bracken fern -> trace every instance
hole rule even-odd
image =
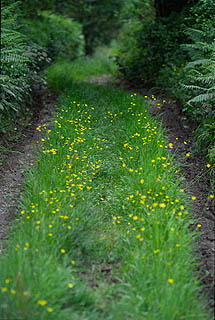
[[[190,113],[194,119],[201,123],[200,127],[196,130],[197,136],[197,149],[207,151],[210,156],[211,151],[214,146],[215,127],[211,123],[213,124],[215,120],[215,48],[215,40],[211,40],[210,44],[208,39],[204,41],[204,31],[192,29],[188,29],[189,33],[194,43],[182,46],[189,52],[190,56],[194,56],[193,60],[185,67],[189,72],[188,80],[190,81],[190,85],[186,83],[181,85],[186,89],[189,99],[185,105],[184,110]]]
[[[13,29],[15,24],[15,17],[8,17],[10,10],[10,6],[3,6],[2,11],[2,16],[3,24],[2,33],[1,64],[1,73],[0,77],[1,85],[1,97],[0,110],[7,113],[13,111],[18,111],[20,108],[25,95],[29,93],[30,85],[28,80],[29,68],[29,63],[31,60],[29,53],[29,49],[26,43],[24,35],[17,31]],[[14,9],[14,5],[11,8],[11,14]]]

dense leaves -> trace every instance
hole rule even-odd
[[[116,36],[118,29],[121,24],[117,16],[124,2],[123,0],[117,0],[119,1],[111,0],[108,1],[104,0],[74,0],[62,1],[52,0],[54,1],[47,0],[43,1],[37,0],[30,1],[26,0],[22,0],[22,7],[24,14],[28,17],[33,18],[37,17],[40,11],[46,10],[50,10],[56,13],[73,19],[78,22],[82,24],[85,41],[85,54],[92,54],[96,46],[103,44],[108,44],[111,40],[113,36]]]
[[[1,42],[2,46],[1,57],[1,73],[0,77],[2,89],[1,94],[1,98],[0,111],[3,112],[18,111],[21,107],[22,103],[26,97],[29,93],[30,89],[30,84],[31,76],[30,72],[35,56],[32,48],[27,45],[26,37],[18,31],[16,26],[17,18],[16,14],[12,15],[14,13],[18,10],[18,4],[14,4],[9,7],[5,7],[3,3],[2,12],[2,33]]]
[[[25,21],[24,31],[29,37],[33,42],[46,49],[48,56],[54,60],[58,58],[64,58],[72,60],[77,58],[83,54],[84,45],[84,41],[83,36],[81,30],[81,26],[79,23],[72,21],[72,19],[63,17],[46,11],[41,12],[37,19],[29,19]]]
[[[210,124],[215,121],[214,93],[214,49],[215,27],[215,2],[206,0],[190,1],[177,1],[159,0],[155,1],[147,0],[134,0],[129,2],[122,12],[122,16],[124,23],[120,36],[120,48],[117,60],[122,77],[128,80],[144,86],[151,86],[161,87],[178,99],[185,105],[184,109],[200,127],[197,131],[197,149],[206,152],[211,158],[211,148],[214,149],[214,126]],[[199,139],[199,130],[204,132],[204,139]]]

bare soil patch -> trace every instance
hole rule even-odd
[[[195,196],[196,200],[192,201],[191,214],[197,218],[200,225],[201,223],[201,228],[199,228],[200,236],[197,245],[196,254],[201,265],[199,269],[199,276],[204,287],[203,293],[207,295],[210,309],[214,312],[214,260],[215,228],[214,224],[215,212],[215,199],[210,199],[209,195],[215,192],[211,188],[209,169],[207,167],[207,160],[203,157],[195,152],[194,146],[195,140],[193,132],[195,127],[194,123],[188,120],[181,110],[181,106],[175,102],[164,97],[157,95],[157,100],[151,102],[151,113],[158,117],[166,129],[167,135],[170,143],[173,143],[174,147],[175,157],[180,166],[180,172],[183,176],[182,187],[191,197]],[[161,105],[160,109],[156,108],[159,101]],[[187,158],[186,154],[191,154]],[[196,225],[190,227],[196,228]],[[166,102],[162,103],[164,99]]]
[[[42,88],[33,88],[33,115],[27,126],[25,127],[19,140],[14,143],[9,143],[2,139],[1,143],[4,143],[6,148],[11,150],[9,152],[5,152],[3,156],[3,162],[0,168],[0,254],[6,247],[6,241],[8,238],[8,230],[12,220],[14,220],[17,208],[21,199],[22,184],[23,182],[25,173],[29,170],[35,159],[35,156],[39,146],[41,146],[41,142],[37,143],[39,139],[39,134],[36,128],[40,125],[46,124],[48,127],[50,118],[54,109],[57,96],[46,89]]]

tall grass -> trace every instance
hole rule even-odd
[[[147,100],[139,96],[110,88],[82,83],[75,83],[65,71],[61,80],[60,89],[65,88],[50,129],[44,124],[36,129],[42,133],[45,144],[34,167],[25,179],[25,189],[20,210],[17,214],[18,221],[13,225],[7,250],[0,258],[1,268],[0,292],[1,310],[1,319],[45,319],[120,320],[124,319],[171,320],[186,319],[201,320],[210,319],[204,303],[198,296],[200,288],[195,270],[194,240],[197,236],[197,231],[189,231],[190,224],[196,225],[197,230],[201,227],[190,214],[189,209],[190,201],[180,187],[180,180],[177,176],[175,163],[162,128],[149,114]],[[56,87],[56,83],[52,77],[52,85]]]

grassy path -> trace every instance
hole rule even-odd
[[[46,129],[45,125],[37,128],[43,133],[45,142],[37,163],[26,179],[26,184],[22,207],[8,243],[8,252],[0,257],[1,271],[0,293],[1,319],[44,320],[50,319],[113,320],[149,320],[210,319],[203,302],[198,298],[199,286],[194,270],[193,241],[198,234],[189,230],[189,224],[199,225],[189,214],[189,201],[179,186],[180,181],[177,177],[177,170],[162,128],[149,114],[147,99],[115,89],[84,83],[75,83],[64,74],[58,73],[58,88],[67,89],[62,95],[51,129]]]

